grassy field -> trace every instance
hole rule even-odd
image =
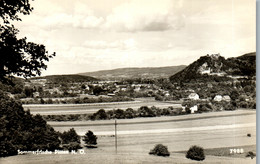
[[[256,158],[252,159],[248,158],[232,158],[213,156],[206,156],[205,160],[200,162],[191,160],[186,158],[184,154],[180,153],[171,153],[171,157],[161,157],[150,155],[146,152],[142,154],[130,153],[119,153],[117,154],[113,153],[109,153],[103,154],[95,152],[96,153],[90,153],[86,152],[86,154],[80,154],[72,155],[73,154],[66,155],[22,155],[0,159],[1,164],[36,164],[34,163],[41,164],[152,164],[156,163],[169,164],[188,164],[195,163],[208,164],[206,163],[215,164],[256,164]]]
[[[135,101],[120,102],[100,103],[79,104],[46,104],[40,105],[42,104],[23,105],[24,109],[26,110],[30,109],[31,113],[33,114],[50,115],[59,113],[66,114],[89,114],[97,112],[100,109],[110,110],[117,109],[124,109],[131,108],[136,110],[142,106],[147,106],[149,107],[154,106],[162,108],[171,106],[176,108],[180,108],[182,103],[177,101],[173,102],[167,102],[155,101],[154,99],[148,98],[140,98]]]
[[[238,158],[236,157],[244,158],[249,151],[251,151],[255,153],[256,153],[256,145],[245,145],[247,146],[232,147],[220,148],[206,149],[205,152],[206,155],[223,156],[231,157],[235,157]],[[241,149],[239,150],[243,149],[243,153],[233,153],[235,152],[231,153],[230,150],[231,149],[238,149],[236,150]]]
[[[246,158],[245,154],[241,155],[227,155],[231,148],[242,148],[246,151],[255,151],[256,139],[256,115],[255,111],[245,110],[238,110],[236,111],[225,111],[221,112],[197,114],[169,117],[145,118],[140,118],[125,120],[117,120],[119,124],[117,127],[118,131],[118,143],[117,154],[115,153],[114,120],[93,121],[75,122],[49,122],[56,130],[61,131],[67,130],[73,127],[79,134],[83,135],[87,130],[91,130],[98,135],[98,148],[94,149],[88,149],[84,148],[86,154],[50,155],[22,155],[4,158],[0,159],[0,163],[29,163],[27,164],[39,163],[101,163],[178,163],[246,163],[244,164],[256,163],[256,159]],[[205,149],[206,159],[201,162],[193,161],[185,157],[185,152],[193,145],[199,145]],[[172,155],[169,157],[159,157],[147,154],[157,143],[165,144]],[[250,133],[251,137],[246,136]]]

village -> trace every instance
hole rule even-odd
[[[235,79],[231,81],[219,82],[198,83],[196,84],[188,83],[180,85],[176,83],[172,83],[167,79],[158,79],[142,80],[138,79],[134,80],[123,80],[119,81],[113,80],[80,81],[62,82],[54,82],[45,78],[32,79],[34,78],[24,81],[23,88],[23,92],[18,94],[9,94],[10,96],[18,98],[25,104],[80,104],[124,102],[132,101],[134,103],[139,98],[146,98],[148,102],[152,99],[156,107],[156,102],[178,102],[182,107],[182,112],[187,113],[192,113],[227,110],[234,110],[237,108],[255,108],[255,98],[251,91],[250,84],[255,83],[255,80],[248,81],[245,85],[243,80]]]

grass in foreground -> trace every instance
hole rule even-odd
[[[256,145],[247,145],[245,146],[228,147],[216,148],[208,149],[204,149],[204,152],[206,156],[208,155],[217,156],[230,157],[241,158],[245,158],[247,153],[250,151],[252,152],[256,152]],[[186,153],[186,151],[180,151],[177,153]],[[237,150],[241,151],[242,148],[243,152],[237,152]]]

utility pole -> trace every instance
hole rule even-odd
[[[117,153],[117,120],[115,118],[115,145],[116,155]]]

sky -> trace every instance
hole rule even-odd
[[[69,74],[128,67],[157,67],[166,66],[187,65],[195,61],[201,56],[218,53],[226,58],[239,56],[249,52],[256,52],[256,11],[255,0],[35,0],[30,2],[34,10],[30,15],[21,15],[22,21],[13,23],[20,30],[19,37],[28,37],[26,40],[45,45],[49,53],[56,52],[56,56],[47,63],[48,68],[42,72],[42,75]]]

